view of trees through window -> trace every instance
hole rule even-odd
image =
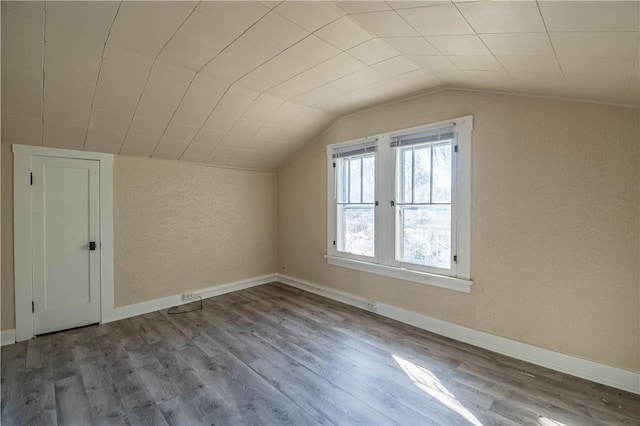
[[[375,154],[371,153],[363,155],[357,155],[337,159],[336,166],[338,174],[337,185],[337,239],[336,244],[339,251],[371,257],[375,256]]]
[[[397,191],[398,197],[397,208],[397,235],[399,251],[396,255],[398,261],[442,268],[451,268],[451,178],[452,142],[440,142],[432,144],[413,145],[400,149],[398,155]]]

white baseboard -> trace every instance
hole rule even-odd
[[[556,352],[444,321],[386,304],[377,303],[377,314],[450,338],[528,362],[636,394],[640,394],[640,373],[621,369],[572,356]],[[366,309],[367,300],[362,297],[342,292],[308,281],[285,275],[278,274],[278,281],[285,284],[347,304],[360,308]]]
[[[15,343],[15,329],[11,329],[9,330],[4,330],[0,332],[0,346],[3,346]]]
[[[103,323],[106,323],[169,308],[192,302],[195,300],[184,301],[181,294],[171,296],[114,308],[113,313],[107,318],[103,318]],[[193,291],[194,296],[199,296],[204,299],[248,288],[272,282],[277,281],[277,274],[270,274],[219,285]]]

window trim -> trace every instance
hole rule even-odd
[[[469,293],[473,282],[470,269],[471,219],[471,136],[473,128],[473,115],[465,116],[334,144],[327,145],[327,253],[326,258],[328,264],[413,282]],[[439,268],[416,265],[395,260],[396,229],[395,208],[390,208],[389,202],[395,200],[396,170],[396,150],[390,147],[391,140],[400,136],[437,129],[454,124],[455,144],[458,149],[454,158],[456,164],[453,176],[452,219],[456,223],[452,228],[452,246],[457,259],[450,270],[444,270],[448,274],[439,274]],[[372,141],[376,142],[376,182],[375,195],[377,203],[375,214],[376,221],[375,258],[367,257],[338,252],[333,243],[335,239],[337,222],[334,192],[336,185],[336,177],[332,165],[334,153],[352,145],[367,143]],[[390,174],[394,179],[378,179],[380,171]],[[381,244],[390,239],[391,243]]]

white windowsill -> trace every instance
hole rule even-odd
[[[473,282],[472,280],[452,277],[394,267],[355,260],[333,256],[325,255],[328,264],[357,270],[398,279],[409,281],[462,292],[469,293]]]

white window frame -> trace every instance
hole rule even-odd
[[[362,271],[375,274],[468,293],[472,287],[470,258],[471,204],[471,136],[473,128],[473,115],[466,116],[335,144],[327,145],[327,260],[328,264]],[[391,201],[395,201],[396,173],[396,161],[397,149],[389,147],[393,138],[401,135],[432,130],[437,128],[452,125],[455,136],[454,143],[457,150],[453,156],[452,193],[452,254],[457,257],[450,270],[396,261],[396,208],[391,206]],[[376,139],[376,196],[377,204],[375,208],[375,258],[353,255],[338,251],[334,243],[337,233],[336,174],[333,164],[333,155],[336,151]]]

